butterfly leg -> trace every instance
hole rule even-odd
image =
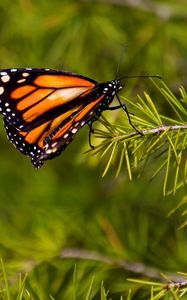
[[[92,120],[91,120],[87,122],[87,124],[89,127],[89,144],[92,149],[96,148],[92,145],[91,140],[91,136],[94,132],[94,130],[92,126],[92,125],[95,120],[96,119]]]
[[[116,94],[119,103],[120,105],[112,107],[107,108],[110,110],[115,110],[121,108],[126,112],[129,123],[135,131],[141,135],[142,137],[143,135],[143,133],[136,128],[134,124],[133,124],[131,120],[130,115],[127,108],[125,104],[121,103],[120,99]]]

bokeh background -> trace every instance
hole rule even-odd
[[[133,267],[131,271],[118,263],[110,264],[108,260],[117,261],[122,260],[131,264],[139,262],[144,266],[153,268],[155,272],[169,272],[173,274],[178,271],[185,272],[187,265],[187,250],[186,229],[177,230],[183,220],[179,211],[168,218],[168,214],[186,194],[186,187],[179,189],[175,195],[163,197],[162,192],[163,177],[158,177],[150,182],[145,173],[138,177],[138,169],[134,175],[134,180],[130,183],[125,166],[117,179],[112,169],[103,179],[101,175],[103,170],[102,159],[94,158],[84,152],[89,149],[88,140],[88,128],[83,128],[71,145],[57,158],[48,162],[38,171],[34,170],[28,158],[18,153],[8,141],[1,120],[0,139],[0,255],[3,259],[13,296],[16,289],[18,274],[28,274],[26,286],[33,299],[49,299],[50,294],[56,299],[75,299],[75,289],[77,299],[85,299],[93,277],[95,278],[92,293],[92,299],[100,299],[100,289],[102,282],[109,293],[109,299],[119,299],[122,295],[125,300],[130,287],[133,299],[147,299],[149,292],[129,283],[126,278],[147,278],[146,273],[137,274],[137,268]],[[185,0],[178,1],[112,0],[95,1],[57,0],[18,0],[14,1],[0,0],[0,68],[19,67],[41,67],[68,70],[90,77],[100,82],[113,79],[119,62],[119,76],[130,75],[160,74],[171,89],[176,95],[180,85],[187,86],[187,41],[186,37],[187,13],[187,4]],[[121,94],[136,98],[136,94],[145,91],[153,93],[153,86],[149,80],[128,80]],[[71,255],[70,248],[76,249],[78,257],[83,255],[83,259],[63,258],[62,255]],[[95,260],[87,260],[88,253],[83,251],[95,251]],[[73,283],[75,264],[77,269],[76,290]],[[114,116],[119,122],[123,112],[119,110]],[[113,118],[112,113],[105,113],[109,121]],[[167,106],[164,102],[162,108],[167,112]],[[155,280],[160,280],[159,275]],[[100,259],[96,259],[99,253]]]

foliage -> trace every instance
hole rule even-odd
[[[168,180],[171,186],[169,190],[175,193],[177,189],[186,183],[187,173],[187,162],[185,162],[187,144],[186,137],[187,139],[186,130],[187,126],[185,121],[187,113],[186,107],[187,101],[187,96],[185,91],[182,87],[179,90],[180,99],[177,99],[168,87],[162,82],[160,88],[155,82],[155,85],[159,92],[158,98],[162,97],[167,101],[171,116],[161,114],[156,107],[159,101],[153,99],[145,92],[143,97],[139,96],[137,104],[128,99],[124,98],[125,103],[130,103],[136,113],[130,117],[132,122],[137,128],[138,132],[131,128],[129,130],[128,122],[120,125],[108,123],[103,117],[102,122],[108,132],[101,129],[95,129],[96,137],[102,139],[101,143],[94,148],[93,154],[99,154],[102,159],[107,157],[106,166],[102,175],[105,176],[112,163],[117,167],[116,176],[118,176],[125,161],[129,179],[132,180],[132,169],[141,165],[142,169],[141,176],[143,176],[147,168],[152,171],[151,180],[162,171],[164,174],[163,192],[165,196],[167,192]],[[157,159],[156,166],[156,170],[154,170],[155,165],[154,160]]]
[[[160,126],[185,126],[186,112],[186,55],[187,51],[186,36],[186,0],[138,1],[106,0],[102,1],[48,0],[19,0],[15,1],[1,0],[0,5],[0,68],[15,67],[42,67],[71,70],[92,78],[101,82],[114,78],[120,55],[125,46],[124,57],[120,62],[118,77],[129,75],[162,75],[166,84],[155,80],[153,85],[149,80],[137,79],[127,81],[121,98],[128,107],[133,123],[141,130],[145,130],[143,137],[133,133],[125,114],[120,110],[104,113],[101,121],[107,130],[95,123],[96,151],[105,146],[101,153],[113,153],[108,165],[117,171],[117,178],[107,167],[105,177],[101,178],[105,156],[83,154],[88,148],[88,130],[83,128],[74,141],[60,157],[48,162],[38,173],[33,169],[28,159],[16,151],[7,140],[3,127],[1,125],[0,155],[0,254],[2,258],[0,299],[35,299],[39,300],[56,299],[108,299],[118,300],[161,299],[187,299],[185,286],[172,286],[169,290],[163,289],[171,282],[185,282],[187,276],[176,272],[186,272],[187,258],[186,226],[182,227],[186,203],[180,201],[186,197],[186,186],[181,184],[186,172],[185,130],[169,130],[153,135],[151,131]],[[153,175],[157,175],[154,180],[148,181]],[[128,134],[133,135],[127,142]],[[129,282],[128,277],[137,281]],[[100,135],[105,138],[101,143]],[[174,209],[181,202],[181,207]]]
[[[2,259],[1,261],[2,273],[0,295],[1,299],[6,299],[8,300],[13,299],[20,300],[39,299],[43,299],[43,296],[40,290],[40,288],[36,283],[34,287],[34,291],[31,290],[31,293],[27,288],[27,274],[23,279],[21,275],[19,275],[18,282],[16,282],[17,287],[12,288],[9,284],[4,265]],[[182,297],[187,293],[187,281],[177,283],[169,282],[167,285],[154,282],[139,280],[135,280],[129,279],[130,282],[138,284],[151,286],[150,293],[151,297],[150,298],[151,300],[160,299],[164,299],[168,298],[172,300],[178,300]],[[72,281],[72,286],[70,291],[70,295],[69,295],[71,299],[77,299],[77,296],[81,293],[78,291],[79,287],[77,270],[77,266],[75,265]],[[95,283],[95,278],[93,277],[88,287],[87,292],[83,298],[83,294],[80,299],[91,300],[94,296],[96,288]],[[104,300],[110,299],[110,291],[106,291],[102,281],[101,285],[97,287],[98,292],[100,289],[100,295],[99,299]],[[129,290],[126,297],[121,296],[119,300],[131,300],[132,292]],[[52,295],[48,295],[47,299],[56,300]],[[168,282],[170,280],[167,278]],[[182,275],[186,276],[185,274]]]

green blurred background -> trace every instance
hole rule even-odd
[[[62,251],[69,248],[84,249],[98,252],[106,258],[127,260],[132,263],[139,262],[162,272],[186,272],[187,262],[187,250],[186,229],[177,230],[182,220],[179,212],[168,218],[167,215],[185,195],[187,188],[181,188],[175,196],[171,195],[167,197],[162,197],[162,176],[150,182],[145,174],[129,182],[125,166],[118,179],[112,170],[102,179],[103,166],[99,158],[93,158],[83,152],[88,149],[88,128],[83,128],[71,145],[57,158],[48,162],[38,171],[34,170],[28,158],[18,153],[8,141],[1,123],[0,140],[0,255],[3,259],[10,283],[12,295],[19,272],[28,273],[27,288],[33,299],[49,299],[50,294],[56,299],[73,299],[73,273],[77,261],[77,299],[84,299],[94,275],[93,299],[100,299],[100,287],[102,280],[112,299],[119,299],[121,295],[126,297],[130,284],[125,280],[129,277],[135,278],[146,277],[126,270],[119,266],[95,261],[71,259],[61,259]],[[0,0],[0,68],[19,67],[42,67],[67,70],[81,74],[102,82],[114,78],[118,63],[123,52],[123,58],[120,62],[120,76],[138,74],[160,74],[176,95],[180,85],[187,86],[187,4],[185,0],[178,1],[110,0],[96,1],[24,0],[16,1]],[[136,94],[145,90],[149,93],[154,93],[152,84],[147,80],[128,80],[121,94],[136,98]],[[146,299],[146,292],[139,290],[136,286],[132,288],[133,299]],[[124,113],[119,110],[115,116],[119,122]],[[112,113],[106,113],[108,121],[112,119]],[[167,105],[163,102],[163,108],[167,113]]]

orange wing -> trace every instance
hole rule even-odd
[[[11,69],[10,69],[0,73],[7,74],[1,77],[1,82],[0,91],[1,95],[0,110],[5,118],[9,121],[10,124],[23,131],[28,131],[46,122],[46,120],[50,120],[68,111],[72,107],[80,105],[79,101],[81,96],[91,91],[95,87],[96,83],[95,81],[79,75],[67,72],[38,69],[27,70],[23,69],[18,69],[17,72],[11,72]]]
[[[115,95],[122,87],[119,80],[115,80],[99,84],[95,81],[86,77],[68,72],[43,69],[30,69],[8,69],[0,70],[0,111],[4,117],[4,122],[8,137],[18,150],[24,154],[30,156],[33,164],[37,169],[41,166],[45,160],[50,159],[60,154],[72,140],[77,132],[89,121],[93,122],[95,120],[94,113],[99,117],[102,111],[107,110]]]
[[[34,167],[38,168],[42,165],[45,160],[54,158],[54,157],[59,155],[67,146],[72,140],[77,132],[82,128],[91,117],[94,113],[94,109],[102,100],[104,96],[102,96],[93,102],[84,107],[79,106],[53,119],[48,121],[37,127],[27,132],[18,130],[13,126],[5,119],[4,120],[5,126],[9,140],[16,146],[16,148],[24,154],[30,156]]]

